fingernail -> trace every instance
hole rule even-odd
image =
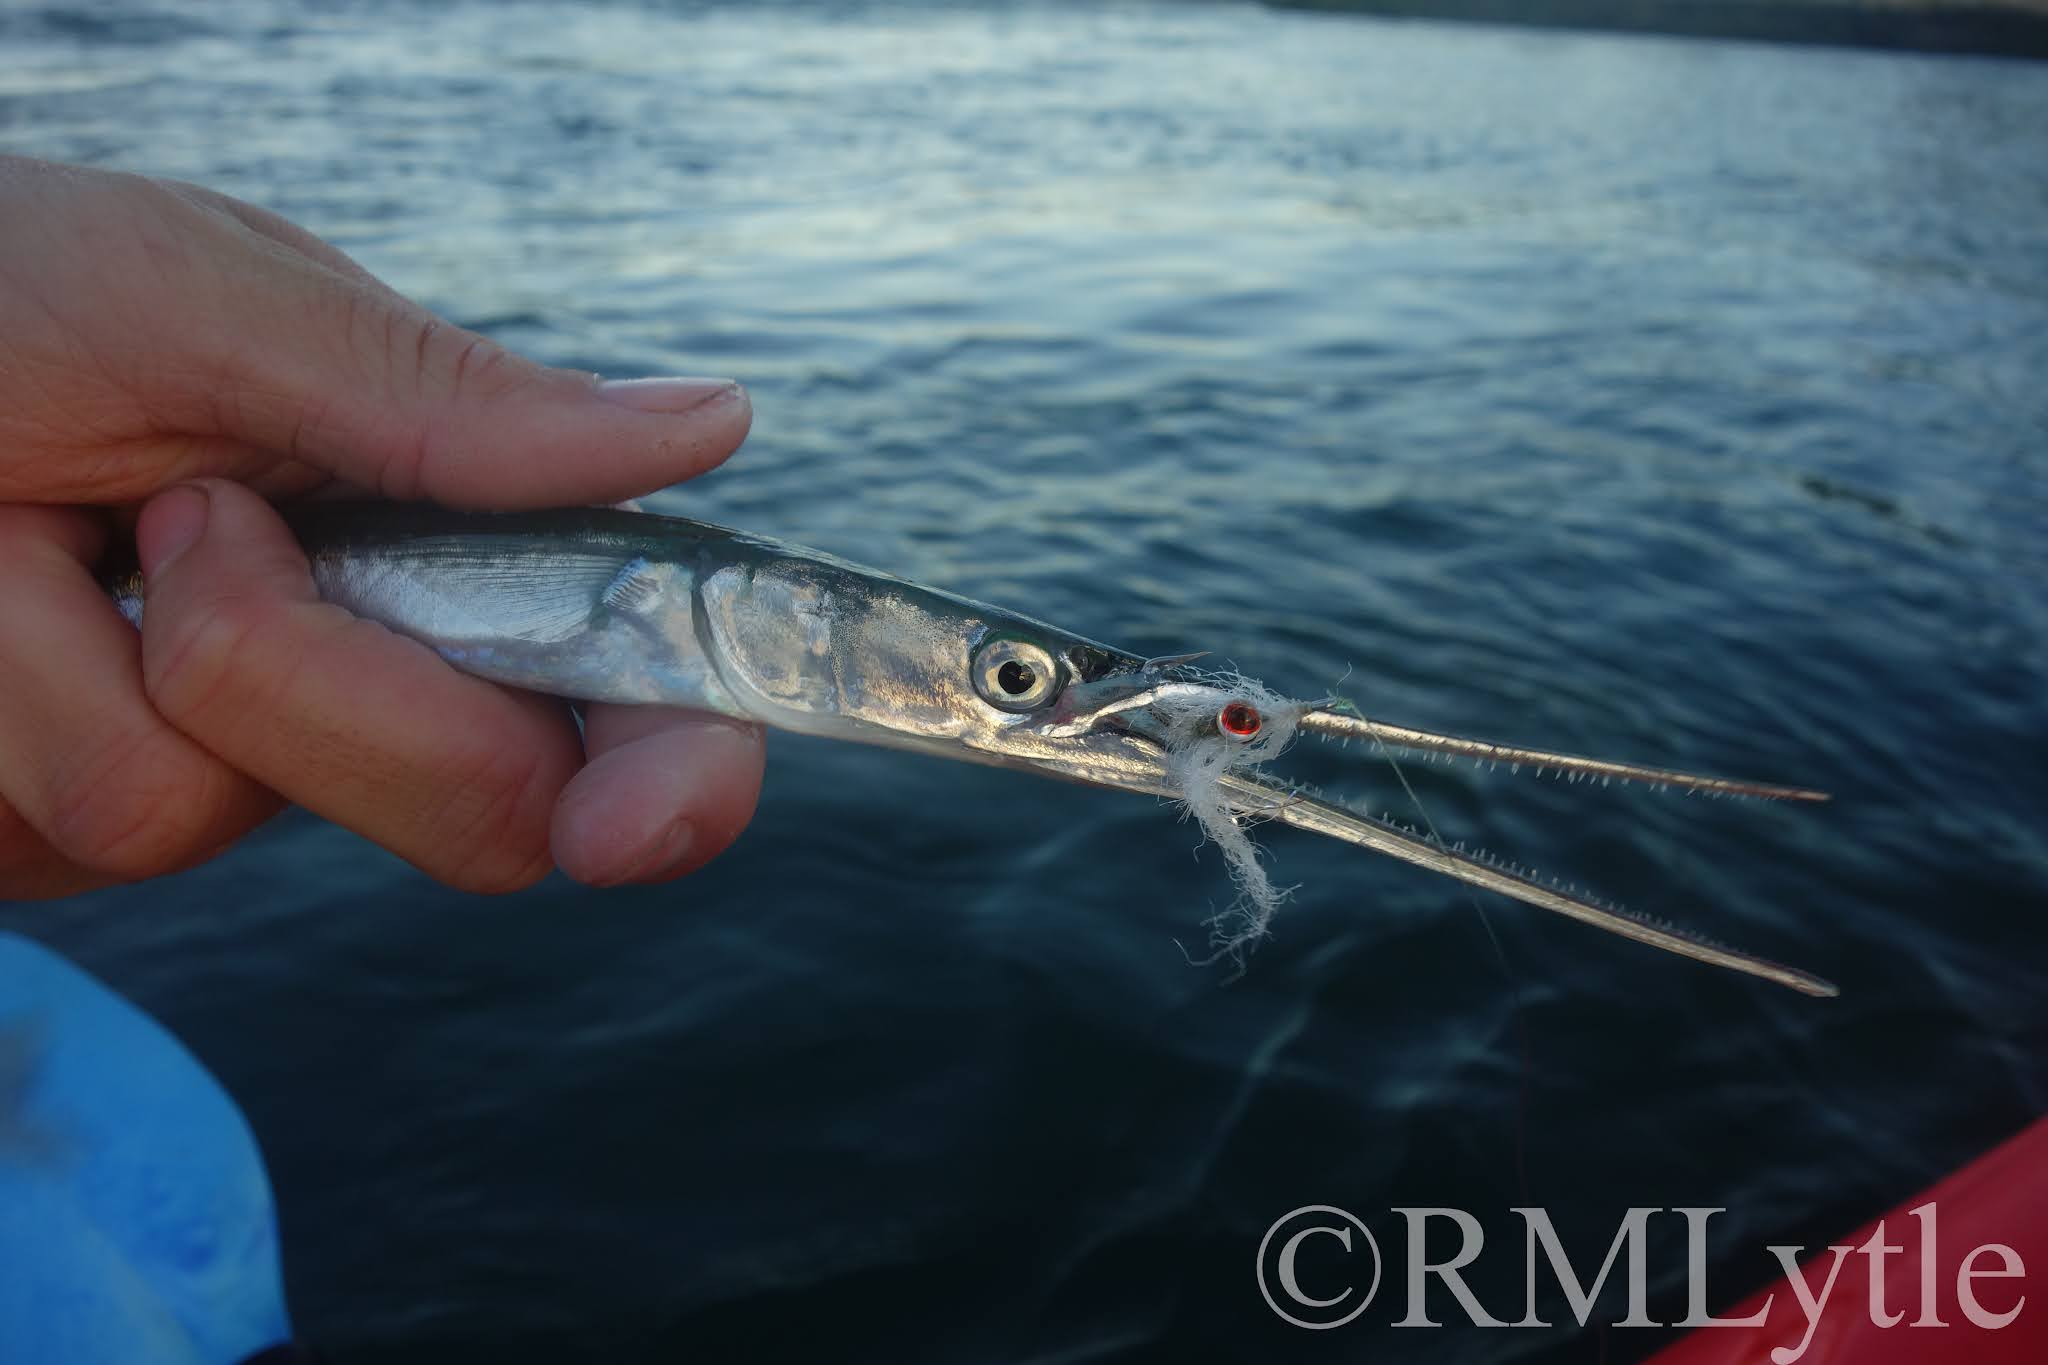
[[[657,377],[607,381],[598,385],[596,393],[607,401],[641,412],[657,414],[681,414],[714,402],[731,398],[742,392],[737,382],[728,379],[683,377]]]
[[[696,841],[695,829],[687,818],[673,821],[644,859],[619,880],[623,882],[652,882],[661,880],[687,862]]]
[[[210,507],[209,499],[203,489],[183,485],[160,495],[145,508],[136,528],[137,553],[146,581],[153,581],[200,539],[207,525]]]

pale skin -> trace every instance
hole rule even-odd
[[[330,245],[268,212],[191,185],[0,156],[0,898],[42,898],[176,871],[216,856],[286,803],[296,803],[385,847],[446,884],[479,893],[519,889],[557,868],[588,884],[660,881],[696,869],[728,845],[752,815],[762,775],[762,738],[754,726],[662,708],[590,706],[582,734],[565,705],[463,676],[421,646],[316,599],[308,567],[270,502],[342,492],[490,510],[619,502],[685,480],[723,461],[746,436],[751,412],[745,393],[726,380],[612,382],[534,364],[409,302]],[[139,637],[102,595],[91,569],[110,539],[134,528],[149,604]]]

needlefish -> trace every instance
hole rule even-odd
[[[1386,723],[1338,700],[1289,700],[1242,676],[1199,669],[1200,655],[1141,657],[1018,614],[768,538],[691,520],[612,508],[473,514],[414,504],[314,502],[281,508],[306,552],[321,597],[429,646],[455,668],[498,683],[577,701],[668,705],[712,712],[793,732],[940,755],[1185,802],[1231,858],[1243,901],[1233,928],[1218,930],[1218,944],[1233,951],[1263,934],[1277,898],[1243,831],[1271,820],[1382,854],[1663,950],[1823,997],[1837,993],[1829,982],[1629,911],[1415,828],[1353,809],[1263,771],[1296,734],[1369,742],[1377,750],[1454,756],[1580,778],[1797,803],[1827,801],[1826,793],[1483,741]],[[108,587],[126,616],[140,626],[142,582],[132,570],[110,572]]]

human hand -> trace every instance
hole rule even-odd
[[[743,390],[724,380],[613,382],[532,364],[409,303],[328,244],[270,213],[194,186],[0,156],[0,897],[50,896],[175,870],[214,856],[289,800],[370,838],[449,884],[478,892],[517,889],[556,867],[595,884],[665,879],[695,869],[729,844],[753,812],[764,760],[758,728],[665,708],[590,706],[582,736],[564,704],[460,675],[426,648],[316,599],[306,560],[266,500],[336,489],[484,509],[613,503],[715,467],[745,438],[751,412]],[[99,590],[91,570],[110,534],[139,506],[135,530],[150,600],[140,639]]]

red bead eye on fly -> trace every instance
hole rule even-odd
[[[1232,701],[1221,708],[1217,718],[1218,727],[1223,733],[1239,739],[1248,739],[1256,735],[1262,727],[1262,717],[1255,707],[1245,701]]]

